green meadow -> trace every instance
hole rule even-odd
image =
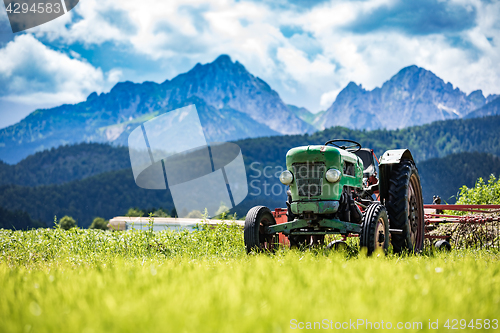
[[[448,253],[438,253],[428,249],[424,254],[410,256],[378,255],[368,258],[351,242],[348,252],[334,252],[323,248],[299,250],[282,249],[273,254],[245,255],[241,229],[236,226],[220,226],[216,228],[191,232],[160,232],[136,231],[120,232],[74,229],[67,231],[59,229],[40,229],[29,231],[0,230],[0,332],[292,332],[313,329],[320,331],[377,331],[387,329],[413,332],[420,331],[498,331],[500,315],[500,254],[494,250],[454,250]]]

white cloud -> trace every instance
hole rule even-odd
[[[331,77],[334,73],[335,69],[335,65],[331,64],[325,57],[319,56],[313,61],[309,61],[305,53],[294,48],[284,48],[280,47],[277,51],[277,59],[283,63],[287,73],[291,75],[296,81],[305,81],[311,77]]]
[[[414,64],[432,71],[441,78],[468,93],[481,88],[485,94],[500,93],[500,71],[496,65],[500,62],[500,26],[497,19],[500,14],[500,2],[486,3],[474,0],[464,1],[469,7],[476,7],[478,26],[449,36],[442,34],[410,35],[397,31],[373,31],[362,34],[355,34],[337,27],[335,19],[327,28],[319,23],[303,24],[310,28],[315,37],[323,46],[325,57],[335,60],[339,65],[334,80],[343,87],[350,81],[363,84],[364,88],[371,89],[380,86],[403,67]],[[350,14],[345,16],[351,18],[354,13],[368,12],[374,8],[373,2],[357,2],[346,4],[338,4],[329,8],[319,8],[312,11],[307,17],[309,22],[315,11],[320,11],[322,16],[326,13],[343,12],[349,7]],[[321,101],[328,101],[335,93],[322,94]],[[349,22],[346,18],[341,22]]]
[[[79,42],[88,45],[99,45],[107,41],[120,42],[126,42],[130,37],[118,27],[109,22],[103,14],[120,8],[117,3],[111,1],[107,1],[85,0],[87,1],[80,1],[74,9],[67,14],[45,24],[35,27],[29,31],[35,33],[37,37],[43,36],[50,40],[61,39],[70,44],[75,42]]]
[[[362,33],[351,32],[345,26],[358,22],[361,15],[373,13],[380,8],[394,8],[397,0],[332,1],[307,9],[292,6],[285,9],[281,6],[273,7],[272,3],[229,0],[174,0],[161,2],[154,0],[86,0],[79,3],[71,13],[32,30],[45,39],[70,44],[77,43],[96,48],[108,41],[126,50],[144,56],[145,61],[161,61],[172,68],[166,72],[178,73],[175,66],[182,59],[192,64],[211,61],[224,52],[244,64],[249,71],[265,80],[280,93],[285,102],[305,106],[314,111],[327,108],[348,81],[354,81],[369,90],[379,86],[403,67],[414,64],[428,69],[466,92],[481,89],[487,93],[500,93],[500,29],[498,22],[500,3],[475,0],[456,0],[452,3],[463,4],[470,12],[477,11],[476,26],[449,35],[439,34],[411,34],[396,30],[375,30]],[[59,96],[69,96],[71,91],[85,91],[91,85],[103,86],[105,80],[113,81],[131,78],[125,77],[126,69],[117,69],[105,75],[85,61],[46,49],[47,58],[65,56],[67,61],[74,61],[83,80],[70,90],[65,90],[66,85],[59,85]],[[287,38],[279,30],[284,25],[297,27],[301,32]],[[55,75],[59,82],[67,79]]]
[[[64,103],[74,103],[82,100],[92,91],[101,91],[105,82],[102,71],[95,68],[87,62],[70,57],[63,53],[52,50],[40,42],[31,35],[18,35],[14,41],[9,42],[4,48],[0,49],[0,88],[0,96],[3,100],[16,103],[35,106],[40,105],[58,105]]]
[[[113,69],[107,73],[107,77],[108,85],[114,85],[120,81],[123,75],[123,74],[122,70],[118,69]]]
[[[320,105],[324,110],[328,109],[335,100],[340,91],[340,89],[336,89],[322,94],[320,100]]]

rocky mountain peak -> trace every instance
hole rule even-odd
[[[361,86],[351,82],[341,91],[332,105],[321,117],[317,122],[321,128],[327,128],[333,126],[343,126],[358,129],[376,129],[380,128],[393,129],[423,124],[438,120],[460,118],[488,103],[481,90],[475,91],[468,95],[446,82],[430,71],[415,65],[411,65],[402,69],[389,80],[384,83],[381,88],[376,88],[370,91],[365,90]]]
[[[136,84],[130,81],[125,81],[123,82],[119,82],[111,89],[110,93],[116,92],[127,91],[134,87]]]
[[[221,66],[228,66],[233,65],[233,63],[229,55],[225,54],[222,54],[216,58],[213,63]]]
[[[168,83],[170,89],[175,90],[177,98],[186,99],[192,96],[202,98],[207,104],[219,109],[229,108],[246,114],[256,121],[265,124],[275,131],[284,134],[295,134],[314,131],[314,127],[293,114],[275,91],[265,82],[252,74],[238,61],[233,62],[228,55],[222,55],[210,63],[196,66],[187,73],[179,75]]]
[[[233,62],[228,55],[221,55],[211,63],[203,64],[199,63],[189,71],[187,73],[179,75],[176,79],[186,76],[190,78],[197,77],[201,78],[206,76],[230,78],[236,76],[254,77],[248,72],[244,66],[237,61]]]
[[[345,90],[345,92],[350,94],[355,93],[365,93],[366,91],[362,86],[361,84],[359,85],[351,81],[346,87],[344,90]]]
[[[280,134],[298,134],[312,132],[316,129],[289,110],[276,91],[272,90],[268,84],[253,75],[238,61],[233,62],[228,55],[221,55],[210,63],[197,65],[186,73],[181,74],[160,84],[153,82],[134,83],[129,81],[117,83],[110,92],[101,94],[93,93],[89,95],[87,100],[74,105],[63,105],[52,109],[36,111],[18,123],[0,131],[0,159],[11,162],[15,162],[40,149],[69,143],[86,142],[112,142],[118,144],[126,144],[129,133],[141,123],[163,113],[190,103],[196,105],[206,133],[215,141],[224,141]]]
[[[427,89],[453,91],[453,85],[450,83],[446,83],[432,72],[423,68],[413,65],[404,68],[401,70],[382,86],[382,89],[401,89],[410,93],[418,92]]]
[[[97,97],[98,99],[98,94],[96,92],[92,92],[87,98],[86,101],[91,101],[96,99]]]
[[[436,80],[445,82],[437,76],[432,72],[421,67],[419,67],[415,65],[411,65],[406,67],[402,69],[389,80],[390,81],[402,81],[407,80],[413,78],[424,78]]]

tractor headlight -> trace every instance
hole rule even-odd
[[[282,172],[279,178],[280,178],[280,181],[285,185],[290,185],[293,181],[293,175],[290,171],[286,170]]]
[[[333,183],[339,181],[340,177],[341,177],[341,173],[339,170],[335,169],[329,169],[326,173],[326,175],[325,176],[328,181]]]

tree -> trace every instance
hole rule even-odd
[[[108,230],[107,224],[108,226],[108,221],[103,218],[99,217],[95,217],[93,221],[89,228],[90,229],[95,229]]]
[[[66,230],[68,230],[72,228],[77,227],[76,221],[71,217],[69,216],[64,216],[64,217],[60,219],[59,224],[60,228]]]
[[[144,216],[144,212],[143,211],[138,209],[139,208],[130,208],[126,214],[125,216],[130,217],[142,217]]]
[[[169,212],[168,214],[168,210],[165,210],[161,208],[157,209],[159,210],[154,210],[153,212],[153,216],[158,217],[168,217],[166,218],[170,217]]]
[[[198,210],[194,210],[190,212],[189,212],[186,217],[187,218],[199,219],[203,218],[203,214]]]
[[[39,221],[31,219],[28,213],[20,210],[10,211],[0,206],[0,229],[2,228],[16,230],[25,230],[34,228],[38,228],[47,227]]]

